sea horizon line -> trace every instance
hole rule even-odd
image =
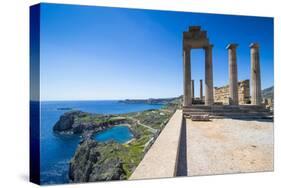
[[[50,99],[44,100],[30,100],[30,102],[60,102],[58,101],[63,102],[80,101],[115,101],[132,100],[140,100],[157,99],[163,99],[176,98],[180,96],[176,96],[174,97],[155,97],[139,98],[131,98],[115,99],[52,99],[48,100]]]

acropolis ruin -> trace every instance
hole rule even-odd
[[[187,117],[206,114],[214,117],[223,116],[221,117],[248,116],[260,116],[267,115],[268,111],[262,106],[261,87],[260,61],[259,54],[259,43],[253,43],[249,44],[249,49],[251,60],[250,65],[251,63],[251,80],[238,82],[238,76],[237,57],[236,50],[239,44],[231,43],[226,46],[226,53],[228,53],[228,61],[229,83],[227,86],[220,88],[213,88],[213,56],[212,52],[214,45],[210,43],[209,39],[206,31],[202,30],[200,26],[191,26],[188,31],[183,33],[183,56],[184,80],[183,114]],[[203,87],[202,80],[200,80],[200,98],[194,98],[194,80],[192,80],[191,65],[191,49],[204,49],[205,53],[205,70],[204,91],[205,95],[203,97]]]

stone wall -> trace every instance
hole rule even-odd
[[[239,104],[248,104],[250,101],[250,91],[249,80],[238,81],[238,92]],[[229,104],[229,85],[225,85],[227,86],[217,87],[215,87],[214,90],[214,97],[215,103]]]

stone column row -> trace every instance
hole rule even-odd
[[[260,67],[259,50],[259,46],[257,43],[253,43],[250,45],[251,61],[251,104],[256,105],[261,105],[261,99],[262,101],[261,92],[261,88]],[[226,48],[228,51],[229,72],[229,88],[230,100],[230,104],[234,105],[238,105],[239,104],[238,95],[238,85],[237,64],[236,50],[238,45],[236,44],[229,44]]]
[[[191,97],[194,98],[195,98],[195,90],[194,87],[195,89],[194,81],[195,80],[191,80]],[[200,79],[200,97],[201,101],[203,98],[203,88],[202,79]]]
[[[183,51],[183,56],[184,84],[184,97],[183,102],[184,106],[191,106],[192,104],[192,98],[194,95],[194,82],[191,81],[191,61],[190,63],[191,58],[190,56],[191,48],[187,47],[185,47]],[[213,105],[213,76],[212,55],[212,51],[213,45],[209,45],[204,47],[205,53],[205,105],[210,106],[208,105]],[[200,96],[201,100],[203,98],[202,85],[202,81],[200,81]]]

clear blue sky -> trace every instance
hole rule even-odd
[[[213,52],[213,64],[214,86],[222,86],[228,84],[228,67],[226,45],[233,42],[239,44],[237,53],[238,63],[238,80],[250,79],[250,56],[249,43],[260,42],[262,89],[273,85],[273,19],[260,17],[228,16],[222,15],[164,11],[129,9],[97,7],[91,6],[79,6],[48,4],[42,4],[41,9],[41,71],[41,100],[69,100],[143,98],[172,97],[181,95],[183,91],[182,44],[182,34],[190,25],[200,25],[207,33],[210,40],[214,45]],[[195,81],[195,94],[199,96],[199,79],[204,79],[204,50],[192,50],[192,77]]]

